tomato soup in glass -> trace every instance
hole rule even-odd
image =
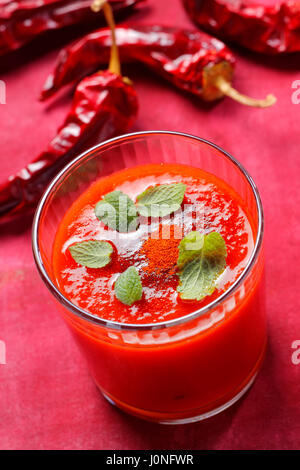
[[[198,138],[178,133],[151,132],[132,134],[111,140],[92,149],[79,157],[59,174],[45,194],[37,211],[33,232],[34,255],[42,277],[57,300],[57,304],[87,362],[96,384],[107,399],[123,410],[142,418],[163,423],[186,423],[212,416],[234,403],[252,384],[263,360],[266,342],[262,244],[263,216],[259,195],[251,178],[236,160],[215,145]],[[182,267],[179,258],[185,239],[195,233],[205,241],[214,233],[225,246],[219,272],[220,256],[203,264],[199,276],[207,269],[203,278],[195,278],[189,267],[198,260],[198,251],[191,255]],[[125,194],[132,202],[135,224],[133,229],[121,231],[97,215],[97,204],[111,194]],[[172,201],[173,190],[182,192],[182,197],[173,210],[151,216],[139,209],[145,193],[154,191],[163,188]],[[72,247],[91,242],[105,242],[109,252],[104,265],[96,268],[73,256]],[[134,268],[138,280],[138,293],[129,301],[118,289],[118,277]],[[195,294],[191,286],[194,282],[198,290]],[[210,278],[212,268],[218,273]]]

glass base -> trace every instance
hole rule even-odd
[[[258,372],[257,371],[248,382],[244,388],[230,400],[224,404],[208,412],[204,413],[194,416],[185,418],[163,419],[156,419],[149,416],[145,415],[143,410],[141,410],[131,407],[129,407],[116,401],[100,389],[101,392],[104,397],[110,404],[115,406],[125,412],[139,418],[147,421],[156,422],[160,424],[172,425],[181,424],[185,424],[192,423],[204,420],[222,412],[231,406],[235,403],[247,392],[254,382]]]
[[[192,416],[174,416],[170,413],[171,417],[166,413],[152,412],[146,411],[148,410],[139,409],[125,403],[119,401],[106,392],[102,390],[98,383],[97,385],[103,395],[109,403],[117,407],[123,411],[134,416],[145,420],[162,424],[187,424],[207,419],[227,409],[235,403],[247,392],[254,382],[260,368],[264,359],[266,348],[266,342],[258,360],[248,377],[236,392],[230,399],[224,397],[224,403],[220,400],[213,409],[209,410],[197,410],[195,412]]]
[[[154,422],[161,424],[182,424],[195,423],[211,417],[216,415],[220,413],[228,408],[238,401],[249,389],[255,380],[258,372],[257,371],[248,382],[243,389],[232,398],[224,404],[210,411],[198,415],[185,418],[181,418],[161,419],[149,416],[145,414],[144,410],[140,410],[136,408],[130,407],[124,404],[119,403],[100,389],[101,392],[104,397],[110,404],[115,406],[121,410],[138,418]]]

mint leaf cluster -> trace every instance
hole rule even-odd
[[[135,204],[130,197],[121,191],[114,191],[107,194],[98,202],[95,208],[95,213],[97,218],[110,228],[119,232],[130,232],[136,230],[139,224],[139,215],[146,217],[164,217],[178,210],[182,203],[186,187],[183,183],[172,183],[154,186],[149,188],[137,196],[137,204]]]
[[[179,282],[177,290],[182,300],[201,300],[206,296],[212,294],[216,287],[216,281],[225,269],[227,252],[225,242],[221,235],[215,231],[208,234],[202,234],[197,231],[191,231],[181,241],[179,245],[179,253],[177,263]],[[111,229],[120,232],[128,232],[136,230],[139,225],[139,216],[150,217],[164,217],[178,210],[183,201],[186,185],[182,183],[172,183],[154,186],[147,189],[138,196],[136,205],[130,197],[121,191],[114,191],[105,195],[95,206],[95,214],[98,219]],[[91,268],[101,268],[110,263],[113,250],[112,245],[106,241],[89,240],[74,244],[69,249],[73,258],[78,264]],[[135,266],[131,266],[119,275],[114,286],[115,296],[124,304],[129,306],[142,298],[143,289],[141,279]]]

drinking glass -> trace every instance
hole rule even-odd
[[[225,409],[234,403],[248,390],[255,378],[263,360],[266,343],[266,330],[263,273],[263,211],[258,191],[252,179],[239,162],[215,144],[194,136],[173,132],[151,131],[124,135],[97,145],[75,159],[56,176],[44,194],[37,209],[33,226],[33,253],[39,273],[48,288],[82,352],[97,386],[108,400],[123,410],[136,416],[161,423],[188,423],[209,417]],[[52,254],[54,239],[59,225],[65,213],[76,199],[94,182],[116,171],[146,163],[179,163],[199,168],[214,175],[228,184],[243,202],[253,223],[254,235],[254,247],[246,267],[240,276],[228,290],[209,304],[183,317],[154,324],[125,324],[100,318],[71,303],[59,290],[55,281],[52,268]]]

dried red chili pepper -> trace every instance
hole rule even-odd
[[[263,107],[272,105],[276,100],[271,94],[264,100],[256,100],[242,95],[232,88],[230,84],[233,76],[235,61],[233,54],[222,42],[200,31],[189,31],[171,27],[153,26],[143,26],[120,26],[116,28],[116,38],[122,62],[139,61],[174,84],[179,88],[192,93],[207,101],[212,101],[227,95],[245,105]],[[48,98],[65,85],[79,79],[88,71],[93,70],[101,64],[106,63],[110,44],[109,30],[105,29],[100,29],[84,37],[61,51],[58,57],[54,72],[48,77],[41,94],[41,100]]]
[[[14,1],[0,0],[0,55],[19,48],[37,36],[46,31],[60,29],[64,27],[80,23],[87,23],[94,19],[94,15],[90,8],[91,0],[30,0],[18,0]],[[115,13],[122,13],[128,10],[138,3],[145,0],[109,0]]]
[[[196,23],[205,29],[212,32],[223,39],[227,39],[255,51],[268,54],[275,54],[300,51],[300,4],[299,0],[277,1],[276,5],[266,5],[257,0],[183,0],[184,5],[188,13]]]
[[[32,162],[16,174],[10,177],[7,182],[0,186],[0,216],[12,216],[34,208],[47,184],[63,166],[89,145],[89,139],[97,137],[98,142],[127,131],[136,117],[138,106],[137,97],[129,79],[121,77],[117,48],[113,43],[112,47],[111,58],[108,70],[99,72],[87,77],[80,82],[76,89],[71,109],[58,133],[45,150]],[[103,6],[105,14],[112,26],[112,32],[114,25],[109,7],[106,2]]]

